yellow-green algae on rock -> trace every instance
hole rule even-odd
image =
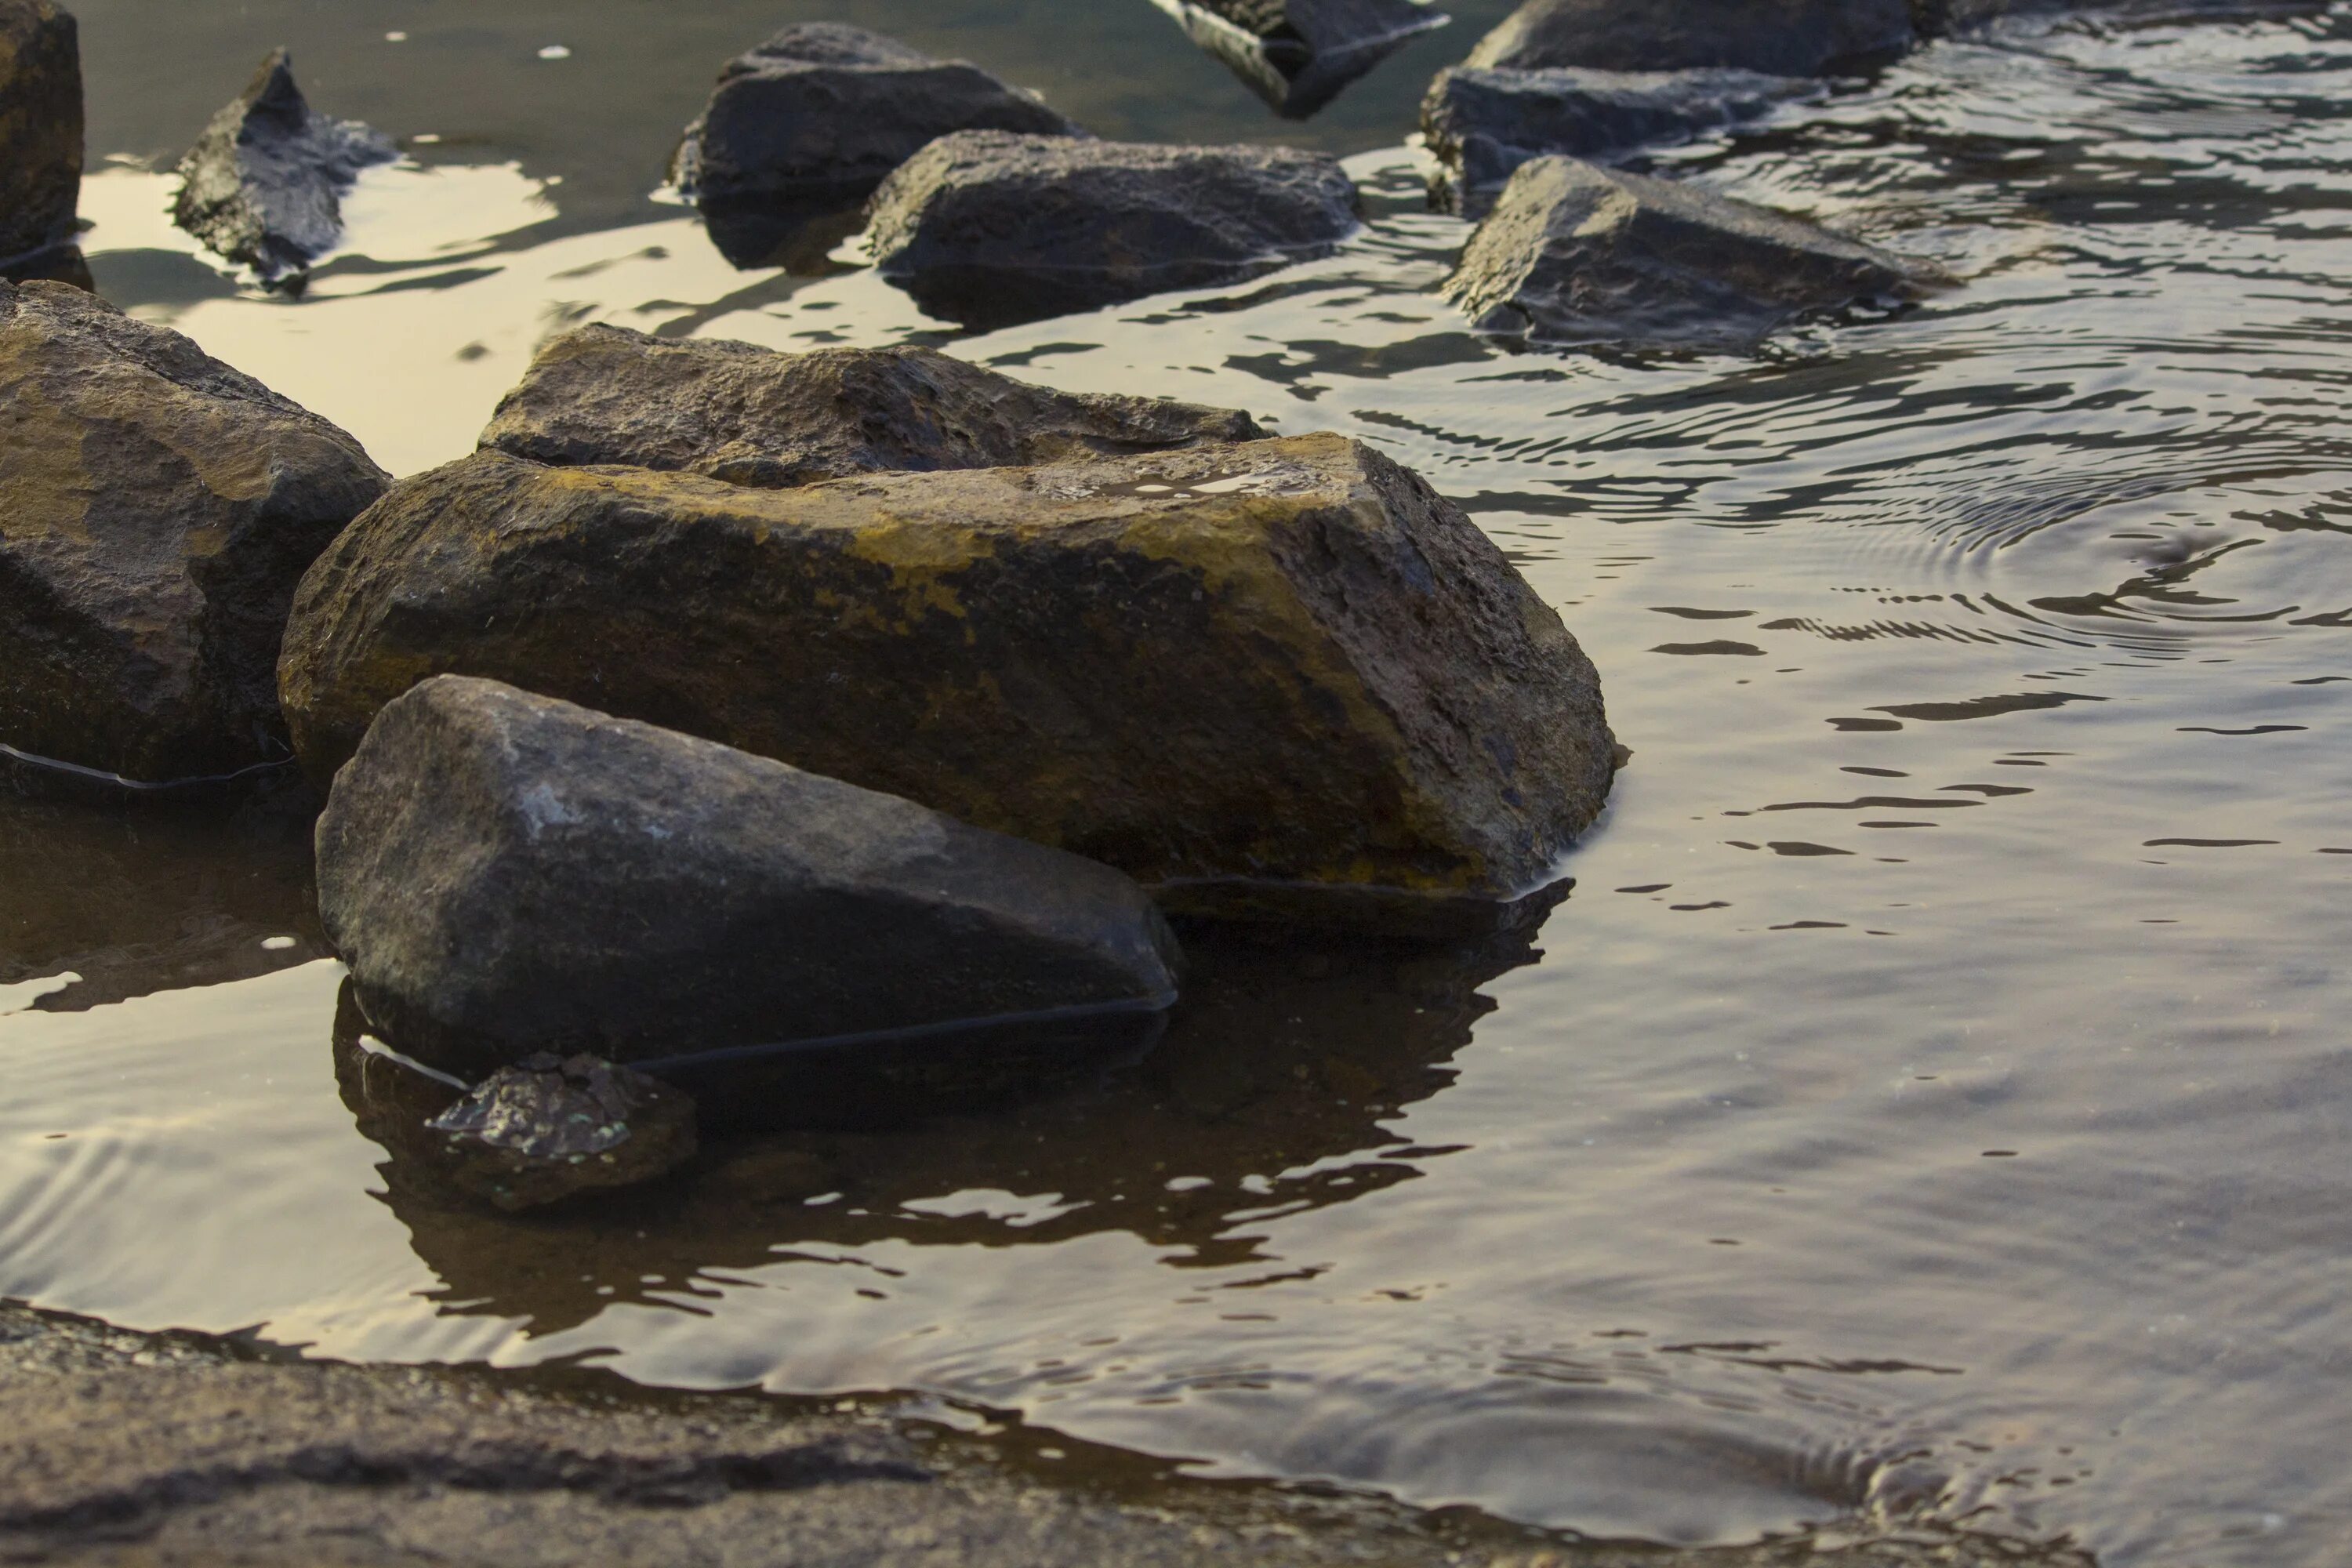
[[[866,477],[774,492],[630,468],[547,468],[487,451],[400,484],[320,556],[299,593],[281,668],[283,702],[304,763],[323,780],[349,756],[377,710],[430,674],[474,674],[712,739],[1113,864],[1155,888],[1171,907],[1234,910],[1312,889],[1355,893],[1309,906],[1387,921],[1438,904],[1517,900],[1555,879],[1559,858],[1604,804],[1616,755],[1594,669],[1567,629],[1475,524],[1415,476],[1360,443],[1322,435],[1059,466]]]

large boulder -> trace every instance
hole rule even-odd
[[[301,574],[337,532],[383,492],[389,480],[349,435],[204,353],[182,335],[132,319],[66,284],[0,285],[0,744],[66,763],[151,782],[226,773],[288,754],[276,697],[275,666],[289,603]]]
[[[74,234],[83,160],[84,110],[76,19],[50,0],[0,0],[0,262],[60,245]]]
[[[1810,76],[1836,66],[1870,62],[1907,49],[1916,40],[1909,0],[1675,0],[1670,4],[1630,4],[1625,0],[1528,0],[1475,46],[1466,63],[1472,67],[1522,68],[1578,68],[1619,71],[1655,71],[1708,68],[1742,69],[1789,76]]]
[[[615,464],[700,473],[736,483],[776,489],[876,471],[1006,467],[1260,438],[1264,433],[1245,414],[1169,401],[1109,395],[1071,395],[1038,387],[931,350],[832,348],[787,354],[738,342],[663,339],[598,324],[561,336],[542,347],[523,380],[500,404],[480,444],[540,462],[558,465]]]
[[[548,1049],[637,1064],[804,1040],[1067,1008],[1163,1009],[1174,1000],[1176,952],[1162,919],[1129,879],[1079,858],[968,826],[920,806],[716,744],[483,680],[446,677],[419,685],[385,708],[334,785],[318,828],[320,907],[326,933],[349,964],[359,1006],[398,1051],[460,1076],[495,1070]]]
[[[1782,214],[1693,187],[1551,155],[1522,164],[1470,241],[1444,291],[1485,331],[1549,343],[1602,343],[1686,349],[1741,350],[1800,316],[1871,302],[1916,299],[1945,279],[1940,269]]]
[[[704,113],[688,128],[673,162],[672,177],[681,193],[699,205],[723,253],[738,266],[811,266],[856,228],[865,201],[887,175],[935,138],[960,130],[992,130],[1055,136],[1082,136],[1086,132],[1038,100],[967,62],[936,60],[894,39],[836,21],[791,26],[725,67]]]
[[[1422,0],[1153,0],[1182,26],[1196,46],[1222,62],[1284,118],[1311,117],[1351,83],[1420,35],[1448,25],[1451,18]]]
[[[1426,145],[1444,171],[1432,181],[1436,205],[1481,218],[1518,166],[1535,157],[1557,153],[1591,158],[1650,144],[1684,140],[1766,114],[1779,104],[1812,89],[1800,79],[1736,69],[1705,68],[1655,72],[1622,72],[1569,68],[1537,70],[1462,68],[1440,72],[1423,102],[1422,125]]]
[[[281,47],[269,54],[245,91],[218,113],[177,168],[184,183],[173,207],[174,222],[217,253],[251,268],[264,282],[281,283],[298,276],[341,241],[341,200],[363,169],[398,156],[393,143],[365,125],[314,113],[293,79],[289,51]]]
[[[874,197],[869,238],[878,270],[933,315],[982,330],[1118,303],[1168,290],[1233,284],[1329,253],[1360,224],[1359,193],[1336,159],[1285,148],[1166,146],[971,132],[936,140],[889,177]]]
[[[1259,907],[1385,922],[1491,907],[1538,889],[1605,800],[1616,760],[1594,670],[1572,637],[1489,539],[1417,477],[1357,442],[1326,435],[1041,468],[868,477],[785,490],[747,489],[696,476],[612,468],[552,468],[488,452],[404,482],[324,555],[305,582],[287,643],[282,689],[307,767],[322,778],[347,758],[377,711],[418,680],[446,671],[488,677],[717,740],[1112,864],[1158,889],[1171,907],[1234,912]]]

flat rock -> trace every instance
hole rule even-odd
[[[814,266],[841,239],[855,232],[866,200],[887,175],[937,137],[961,130],[990,130],[1054,136],[1083,136],[1085,132],[1036,98],[966,62],[936,60],[895,39],[840,22],[811,22],[790,26],[726,66],[702,116],[688,128],[673,162],[672,181],[706,213],[715,242],[737,266]]]
[[[1726,350],[1744,349],[1798,317],[1870,301],[1915,299],[1947,279],[1939,269],[1790,216],[1696,188],[1551,155],[1522,164],[1474,236],[1444,291],[1485,331],[1545,342]]]
[[[0,0],[0,263],[69,241],[75,227],[83,158],[84,110],[76,18],[49,0]]]
[[[1478,43],[1465,62],[1472,67],[1522,68],[1580,68],[1613,71],[1657,71],[1729,68],[1787,76],[1811,76],[1841,65],[1867,63],[1906,50],[1916,42],[1910,0],[1676,0],[1671,4],[1629,4],[1624,0],[1528,0]]]
[[[982,330],[1131,300],[1167,290],[1242,282],[1330,252],[1360,225],[1359,193],[1336,159],[1285,148],[1165,146],[967,132],[933,142],[886,181],[874,198],[869,236],[877,268],[930,314]]]
[[[1450,24],[1451,18],[1420,0],[1154,0],[1154,4],[1181,25],[1195,45],[1222,62],[1283,117],[1305,119],[1318,111],[1348,86],[1418,37]]]
[[[1071,395],[1038,387],[931,350],[829,348],[787,354],[737,342],[663,339],[598,324],[560,336],[541,349],[520,384],[502,401],[480,444],[540,462],[558,465],[614,464],[696,472],[740,484],[776,489],[870,472],[1006,467],[1260,438],[1264,432],[1245,414],[1171,401],[1109,395]]]
[[[1798,79],[1717,68],[1631,73],[1570,68],[1527,70],[1461,67],[1437,76],[1423,103],[1422,126],[1427,148],[1446,171],[1432,183],[1438,205],[1474,218],[1483,216],[1516,169],[1532,158],[1554,153],[1590,158],[1688,139],[1765,115],[1780,104],[1811,90],[1811,84]]]
[[[419,685],[385,708],[335,784],[318,827],[320,902],[325,931],[349,965],[359,1006],[396,1049],[461,1077],[552,1050],[636,1064],[779,1043],[1070,1008],[1163,1009],[1174,1000],[1175,942],[1145,894],[1124,876],[1077,857],[968,826],[924,807],[717,744],[479,679],[442,678]]]
[[[540,1053],[496,1071],[425,1127],[442,1145],[446,1174],[456,1185],[507,1212],[536,1208],[583,1194],[653,1182],[690,1160],[697,1151],[696,1106],[690,1096],[644,1074],[588,1056]]]
[[[206,355],[178,333],[132,319],[67,284],[0,285],[0,746],[147,783],[225,773],[288,755],[274,674],[289,605],[302,572],[341,528],[382,493],[389,480],[348,434]]]
[[[269,54],[244,92],[217,114],[177,168],[184,183],[173,208],[174,222],[223,257],[249,267],[266,282],[278,282],[301,273],[341,241],[341,200],[363,169],[398,156],[390,141],[362,124],[316,114],[293,79],[289,51],[281,47]]]
[[[487,452],[404,482],[340,540],[304,582],[282,668],[282,689],[308,768],[323,778],[348,756],[377,710],[425,677],[446,671],[488,677],[705,736],[1111,864],[1156,887],[1171,907],[1231,913],[1264,907],[1383,922],[1513,900],[1554,879],[1558,859],[1603,805],[1615,763],[1597,677],[1574,639],[1484,532],[1419,479],[1359,442],[1325,435],[1037,468],[867,477],[778,491],[630,468],[551,468]]]

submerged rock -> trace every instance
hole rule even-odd
[[[69,240],[74,233],[84,154],[84,107],[76,18],[49,0],[0,0],[0,262],[6,262]]]
[[[1452,19],[1421,0],[1154,0],[1154,4],[1179,22],[1195,45],[1225,65],[1271,107],[1286,118],[1307,119],[1345,89],[1419,35],[1447,26]]]
[[[150,782],[225,773],[287,755],[274,675],[289,605],[304,569],[348,521],[381,494],[389,481],[349,435],[204,353],[180,334],[128,317],[83,291],[59,283],[0,284],[0,744],[55,761]]]
[[[874,198],[870,236],[877,268],[930,314],[982,330],[1131,300],[1161,291],[1237,283],[1331,251],[1360,226],[1360,197],[1341,166],[1331,157],[1284,148],[1166,146],[968,132],[936,140],[887,179]]]
[[[1534,159],[1518,169],[1468,246],[1444,290],[1483,331],[1523,336],[1534,342],[1730,350],[1746,347],[1804,313],[1836,310],[1864,301],[1915,299],[1947,278],[1939,269],[1782,214],[1685,184],[1601,168],[1564,156]]]
[[[226,258],[248,266],[266,282],[276,283],[301,271],[341,241],[341,199],[364,168],[395,159],[397,152],[388,140],[359,122],[336,120],[313,112],[294,81],[288,50],[273,50],[242,94],[217,114],[177,168],[184,183],[173,209],[174,222]]]
[[[991,130],[1055,136],[1082,136],[1086,132],[1037,99],[963,61],[938,61],[894,39],[847,24],[814,21],[788,27],[725,67],[704,114],[688,128],[673,163],[672,181],[702,208],[721,252],[737,266],[812,266],[856,228],[865,201],[887,175],[937,137],[961,130]]]
[[[1474,218],[1483,216],[1516,169],[1534,157],[1556,153],[1591,158],[1651,143],[1683,140],[1765,114],[1779,104],[1811,89],[1801,79],[1742,70],[1706,68],[1656,72],[1624,72],[1574,68],[1530,70],[1464,68],[1441,72],[1422,104],[1422,125],[1427,147],[1447,171],[1432,184],[1439,204]]]
[[[1108,867],[958,822],[919,805],[719,745],[483,680],[446,678],[421,684],[385,708],[335,784],[318,827],[320,906],[326,933],[349,964],[359,1005],[395,1048],[432,1067],[468,1075],[554,1048],[631,1063],[700,1057],[734,1048],[1065,1008],[1163,1009],[1174,1000],[1175,942],[1140,889]]]
[[[508,1212],[541,1207],[590,1192],[642,1184],[663,1176],[690,1160],[697,1151],[696,1106],[691,1097],[648,1076],[589,1056],[541,1053],[499,1069],[425,1126],[441,1143],[445,1174],[455,1184]]]
[[[520,384],[502,401],[480,444],[540,462],[559,465],[614,464],[696,472],[740,484],[782,488],[868,472],[1004,467],[1259,438],[1264,433],[1245,414],[1163,400],[1054,392],[924,348],[824,349],[788,354],[736,342],[663,339],[598,324],[557,338],[541,349]]]
[[[551,468],[488,452],[403,482],[325,555],[306,580],[288,641],[282,689],[306,764],[322,779],[346,758],[379,709],[428,674],[487,676],[704,736],[1104,861],[1156,886],[1171,907],[1393,922],[1489,910],[1553,879],[1557,861],[1604,802],[1615,763],[1596,675],[1572,637],[1487,537],[1418,478],[1359,443],[1327,435],[1028,468],[871,476],[785,490],[749,489],[695,476],[613,468]]]
[[[1465,62],[1472,67],[1522,68],[1578,68],[1615,71],[1659,71],[1712,68],[1741,69],[1788,76],[1809,76],[1843,64],[1864,63],[1907,49],[1915,41],[1910,0],[1675,0],[1671,4],[1630,4],[1623,0],[1528,0],[1478,43]]]

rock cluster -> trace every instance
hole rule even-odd
[[[0,265],[67,243],[74,233],[83,159],[83,102],[76,18],[49,0],[0,0]]]

